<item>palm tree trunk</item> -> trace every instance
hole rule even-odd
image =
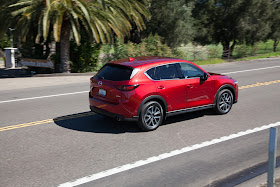
[[[65,20],[62,25],[61,31],[60,46],[60,72],[63,73],[70,73],[70,24],[69,20]]]

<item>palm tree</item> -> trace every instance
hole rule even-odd
[[[134,22],[139,30],[143,30],[145,26],[144,23],[144,19],[149,19],[150,15],[148,10],[144,4],[147,0],[141,0],[141,2],[137,0],[20,0],[19,2],[9,6],[16,9],[13,14],[17,22],[17,26],[16,29],[21,31],[21,35],[24,40],[29,32],[30,24],[36,22],[38,25],[38,33],[36,42],[39,42],[41,36],[46,40],[51,29],[53,30],[53,35],[56,42],[60,42],[60,59],[61,63],[60,72],[69,72],[70,64],[70,38],[72,34],[77,44],[80,45],[80,30],[84,28],[87,32],[89,37],[98,43],[101,42],[103,43],[110,42],[114,33],[120,38],[129,35],[131,27],[131,22]]]

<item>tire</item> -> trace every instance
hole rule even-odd
[[[224,89],[222,90],[218,93],[215,105],[215,109],[214,107],[216,113],[219,114],[224,115],[222,114],[226,114],[231,110],[233,103],[233,95],[231,91],[227,89]]]
[[[151,131],[156,129],[162,124],[163,118],[164,116],[162,107],[158,102],[154,101],[151,101],[147,103],[142,107],[138,122],[138,126],[144,131]]]

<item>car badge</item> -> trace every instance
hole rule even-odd
[[[102,86],[102,81],[99,81],[98,84],[100,86]]]

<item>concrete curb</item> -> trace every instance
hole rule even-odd
[[[35,74],[31,76],[33,77],[54,77],[69,76],[92,76],[96,74],[98,72],[87,72],[85,73],[61,73],[45,74]]]
[[[0,79],[3,78],[15,78],[32,77],[57,77],[74,76],[92,76],[96,74],[96,72],[77,73],[60,73],[42,74],[33,74],[29,69],[25,68],[16,68],[12,69],[6,68],[0,68]]]

